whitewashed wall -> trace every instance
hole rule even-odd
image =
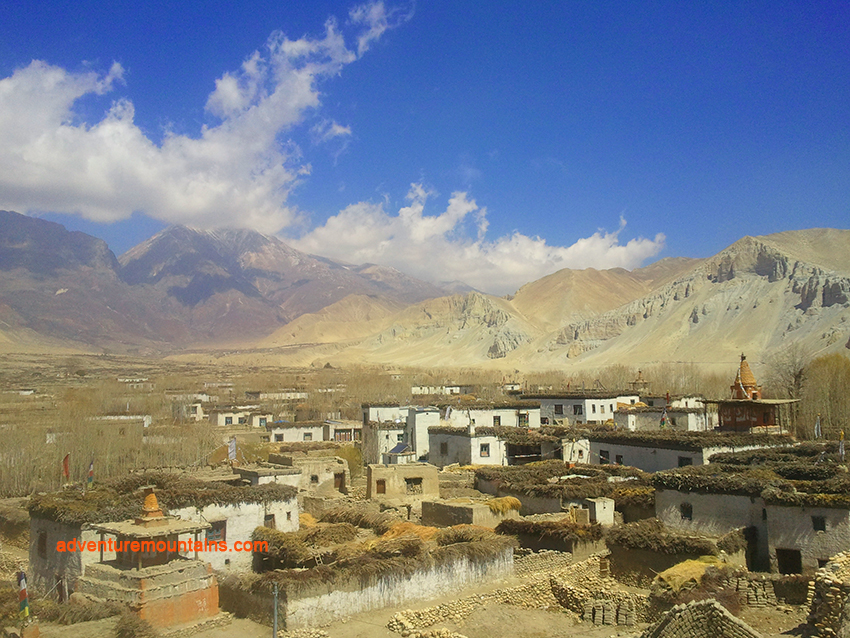
[[[446,595],[470,585],[500,578],[510,574],[513,569],[513,550],[507,550],[490,561],[474,563],[465,558],[458,561],[405,576],[394,575],[382,578],[374,585],[352,591],[337,589],[321,595],[299,599],[294,598],[287,601],[285,626],[287,630],[318,626],[342,618],[373,609],[400,606],[410,601],[431,599],[436,595]]]

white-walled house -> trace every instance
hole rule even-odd
[[[199,558],[211,563],[215,569],[251,570],[252,552],[236,551],[235,542],[250,542],[253,530],[259,526],[274,526],[281,531],[297,531],[299,524],[299,510],[296,488],[284,485],[243,486],[238,488],[218,482],[182,477],[177,480],[175,492],[156,489],[160,507],[169,515],[177,515],[186,520],[210,522],[211,528],[205,532],[207,540],[224,540],[228,546],[228,552],[199,552]],[[72,594],[76,582],[84,573],[86,565],[114,559],[116,553],[105,550],[102,557],[100,551],[60,551],[71,540],[87,543],[105,540],[90,526],[114,521],[110,519],[110,511],[128,511],[124,516],[142,513],[144,497],[137,489],[110,496],[112,503],[84,498],[82,492],[68,491],[37,495],[30,500],[30,539],[28,579],[31,588],[44,592],[56,587],[61,588],[60,596]],[[163,481],[165,485],[176,485],[172,476],[152,473],[137,475],[141,485]],[[201,496],[198,501],[209,500],[197,505],[182,502],[191,491]]]
[[[407,434],[407,421],[401,422],[390,421],[381,423],[373,422],[368,422],[363,425],[361,450],[365,464],[380,464],[384,454],[387,454],[399,444],[410,444]]]
[[[707,411],[701,408],[667,407],[653,407],[636,405],[634,406],[621,406],[616,412],[613,418],[617,430],[640,431],[655,430],[688,431],[693,432],[713,430]]]
[[[271,443],[290,442],[311,442],[324,440],[324,422],[307,421],[303,422],[276,422],[268,424],[266,427],[269,433]]]
[[[365,428],[366,423],[373,422],[377,423],[394,422],[400,423],[406,422],[410,407],[397,404],[362,404],[362,421]]]
[[[639,395],[629,393],[589,391],[584,392],[553,394],[523,395],[524,399],[539,401],[541,421],[543,425],[564,425],[601,424],[613,419],[619,404],[632,405],[639,401]]]
[[[451,464],[470,465],[507,465],[506,446],[505,441],[492,433],[482,434],[470,433],[467,428],[433,427],[429,431],[430,448],[429,463],[441,468]]]
[[[809,492],[798,491],[791,484],[779,489],[764,483],[764,469],[742,466],[734,472],[729,468],[715,474],[703,475],[699,470],[692,476],[694,469],[674,470],[656,475],[653,480],[655,487],[656,515],[667,527],[681,531],[719,536],[737,529],[749,529],[748,565],[750,569],[788,574],[811,574],[826,563],[831,556],[846,550],[850,543],[850,501],[845,494],[818,494],[818,481],[805,482]],[[683,480],[677,476],[683,472],[689,476]],[[750,476],[755,469],[761,473]]]
[[[681,433],[666,431],[652,432],[615,432],[611,433],[595,432],[587,434],[590,444],[590,458],[588,462],[592,464],[604,464],[611,463],[635,467],[647,472],[657,472],[678,467],[707,464],[714,454],[790,445],[788,437],[746,437],[708,432]]]
[[[440,410],[435,407],[401,406],[396,405],[363,405],[362,447],[365,463],[383,463],[385,454],[399,454],[391,451],[400,444],[406,444],[416,460],[426,460],[429,452],[428,428],[440,424]]]
[[[478,427],[517,427],[527,429],[538,429],[541,424],[541,409],[540,402],[526,401],[495,404],[472,404],[447,407],[444,418],[446,426],[451,427],[473,428]]]
[[[274,421],[274,415],[270,412],[259,409],[259,406],[240,406],[236,407],[215,408],[209,411],[209,421],[213,426],[224,427],[234,427],[238,426],[259,428],[264,427]]]
[[[406,440],[408,441],[415,460],[427,460],[429,453],[429,441],[428,428],[440,425],[440,410],[435,407],[410,407],[406,422]]]

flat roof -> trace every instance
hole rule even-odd
[[[205,530],[211,528],[210,523],[190,521],[174,518],[166,518],[161,524],[145,526],[138,523],[134,520],[128,520],[117,522],[111,522],[99,524],[92,524],[90,528],[103,533],[138,538],[149,538],[170,535],[191,533]]]

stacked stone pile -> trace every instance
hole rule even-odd
[[[626,591],[613,579],[597,575],[583,580],[574,580],[563,575],[550,577],[550,586],[554,597],[561,606],[580,615],[585,622],[590,622],[596,625],[625,625],[630,626],[645,619],[647,615],[648,596]]]
[[[660,622],[643,633],[640,638],[761,638],[759,633],[742,621],[736,618],[714,600],[710,599],[676,606],[666,613]]]
[[[759,608],[764,607],[775,608],[780,602],[776,597],[772,579],[766,578],[761,578],[751,575],[730,579],[729,585],[742,595],[742,600],[747,606]]]
[[[809,608],[808,624],[814,631],[813,636],[822,637],[841,636],[850,635],[850,623],[847,622],[845,609],[850,595],[850,552],[843,552],[831,558],[827,565],[816,572],[814,581],[810,583],[808,596]]]

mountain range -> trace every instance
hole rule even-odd
[[[733,360],[742,351],[766,357],[795,342],[813,355],[850,349],[850,230],[814,229],[743,238],[708,259],[666,258],[639,270],[562,270],[522,286],[513,296],[496,297],[468,289],[458,282],[440,287],[374,264],[352,265],[301,253],[276,238],[245,230],[204,231],[178,226],[169,227],[116,259],[104,241],[50,222],[0,210],[0,350],[125,352],[193,359],[290,365],[366,363],[417,366],[478,366],[509,369],[551,369],[569,365],[648,364],[667,361],[710,363]]]

